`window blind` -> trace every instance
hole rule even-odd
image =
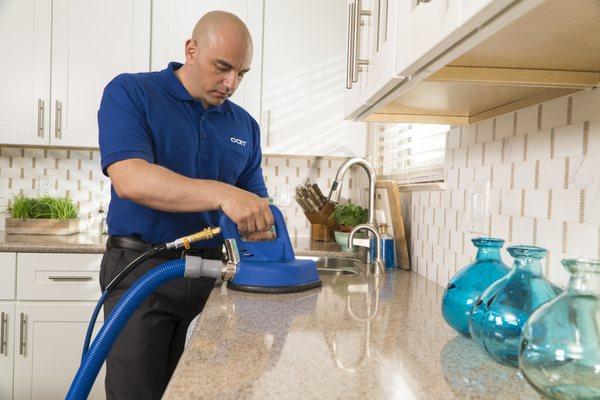
[[[447,132],[451,129],[449,125],[433,124],[400,124],[378,123],[375,130],[377,139],[375,142],[374,157],[378,174],[388,179],[393,179],[402,184],[409,184],[444,181],[444,163]]]

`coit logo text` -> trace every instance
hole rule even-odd
[[[230,138],[231,142],[232,142],[245,147],[246,143],[247,142],[240,139],[232,137]]]

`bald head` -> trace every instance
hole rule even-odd
[[[242,20],[232,13],[221,11],[213,11],[205,14],[195,25],[192,35],[192,39],[196,41],[200,46],[210,45],[212,41],[224,36],[233,41],[237,41],[241,44],[252,47],[252,41],[250,33],[247,27]]]
[[[204,15],[197,23],[192,34],[192,38],[187,40],[185,47],[186,57],[186,62],[176,73],[178,77],[188,92],[195,98],[202,101],[204,107],[219,105],[234,93],[245,73],[249,71],[252,59],[253,47],[250,33],[243,21],[233,14],[221,11],[213,11]]]

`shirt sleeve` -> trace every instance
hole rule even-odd
[[[266,198],[268,197],[268,192],[265,183],[261,166],[262,158],[262,152],[260,146],[260,129],[256,121],[250,117],[252,128],[253,150],[247,163],[247,166],[238,178],[236,186],[253,193],[261,197]]]
[[[104,175],[108,176],[107,169],[112,163],[127,159],[138,158],[154,163],[154,154],[150,130],[145,117],[145,113],[140,89],[136,87],[132,76],[124,74],[118,76],[108,84],[104,91],[98,113],[99,137],[99,142],[101,158],[101,165]]]

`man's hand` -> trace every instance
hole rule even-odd
[[[243,237],[246,241],[250,242],[269,241],[275,239],[275,233],[271,231],[258,231],[260,232],[245,233],[244,232]]]
[[[227,194],[220,204],[221,209],[233,222],[237,224],[241,233],[246,237],[250,234],[260,231],[263,236],[270,233],[274,222],[273,217],[268,203],[268,199],[262,198],[250,192],[231,186]]]

